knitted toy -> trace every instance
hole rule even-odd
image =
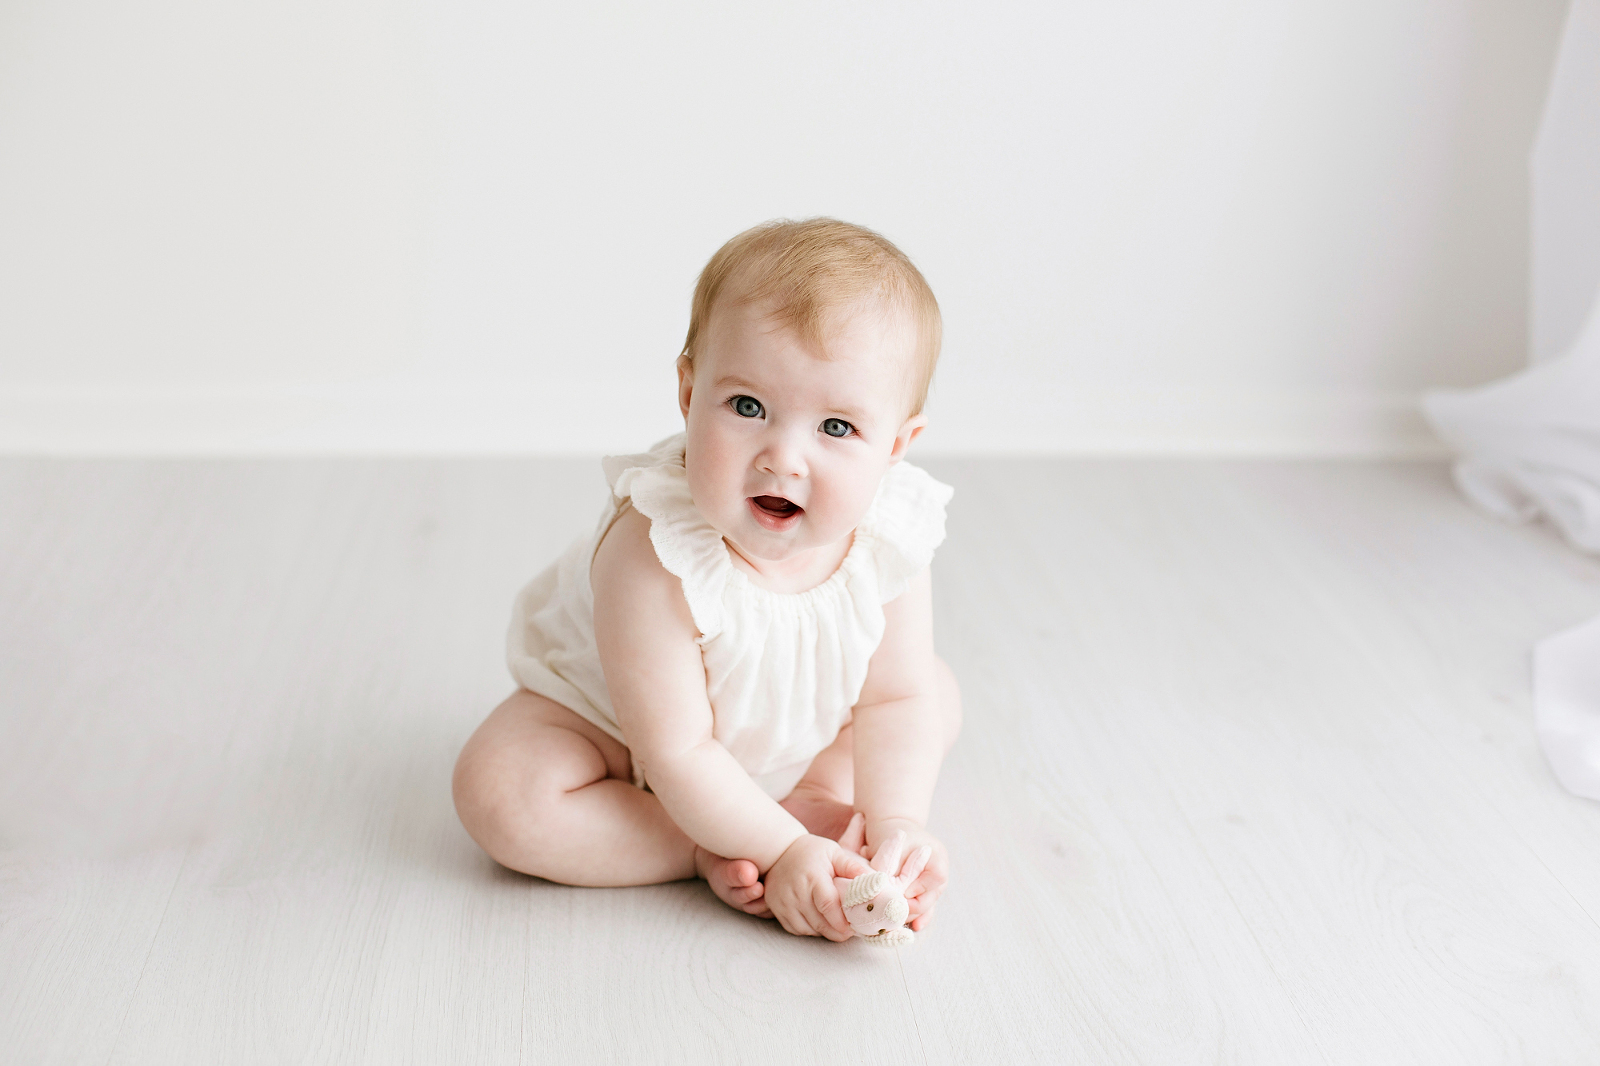
[[[901,864],[906,838],[902,831],[880,845],[870,864],[873,869],[854,878],[835,878],[846,918],[856,935],[877,946],[897,946],[912,943],[915,933],[904,925],[909,918],[909,906],[904,893],[923,870],[932,852],[928,846],[920,847]],[[858,855],[864,843],[864,816],[857,811],[839,842],[840,846]]]

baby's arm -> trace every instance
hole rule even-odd
[[[597,645],[610,696],[626,743],[667,812],[688,837],[716,856],[750,859],[768,879],[766,902],[790,932],[815,932],[841,939],[850,936],[832,877],[854,869],[851,859],[833,842],[811,837],[797,820],[763,792],[713,734],[713,719],[696,629],[678,580],[662,567],[649,540],[649,521],[630,508],[617,520],[598,548],[591,571]]]
[[[931,578],[926,567],[899,597],[885,605],[886,627],[884,636],[870,662],[868,676],[854,711],[854,756],[855,806],[865,815],[868,853],[898,830],[907,831],[911,851],[925,842],[934,849],[928,867],[907,892],[908,897],[923,897],[922,907],[914,907],[913,914],[926,915],[948,877],[948,857],[942,845],[925,830],[931,799],[946,746],[946,729],[937,681],[939,669],[933,646]]]
[[[675,822],[691,839],[718,855],[751,859],[765,873],[795,840],[807,834],[801,823],[766,796],[712,734],[713,721],[695,626],[677,578],[661,567],[648,538],[649,522],[630,508],[618,519],[597,550],[591,573],[597,646],[618,723],[635,762],[644,769],[651,787]]]

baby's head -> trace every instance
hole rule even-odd
[[[773,561],[844,538],[860,522],[884,474],[927,424],[922,409],[940,348],[941,324],[937,302],[918,269],[893,244],[867,229],[830,219],[766,223],[732,238],[707,264],[696,287],[688,335],[678,362],[680,403],[687,425],[686,467],[695,504],[710,523],[747,553]]]

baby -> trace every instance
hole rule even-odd
[[[598,526],[519,593],[508,637],[508,659],[520,689],[494,710],[467,743],[456,766],[453,795],[464,827],[492,858],[513,869],[576,886],[640,885],[700,876],[724,902],[748,914],[776,918],[788,932],[843,941],[851,935],[833,878],[857,876],[881,843],[904,830],[908,854],[926,843],[933,854],[907,892],[912,929],[924,928],[949,875],[947,851],[924,827],[938,771],[961,723],[958,684],[934,651],[929,561],[943,536],[948,489],[902,459],[928,421],[921,412],[942,339],[939,308],[923,276],[894,245],[867,229],[829,219],[764,224],[732,238],[705,266],[695,290],[687,340],[677,361],[678,399],[687,430],[644,453],[604,460],[612,495]],[[865,816],[865,845],[857,855],[836,843],[857,810]]]

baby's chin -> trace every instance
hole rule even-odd
[[[854,524],[833,536],[827,531],[817,529],[809,514],[803,514],[786,529],[768,530],[752,517],[733,523],[714,523],[720,533],[745,557],[766,562],[780,563],[817,549],[827,547],[848,539],[853,531]]]

